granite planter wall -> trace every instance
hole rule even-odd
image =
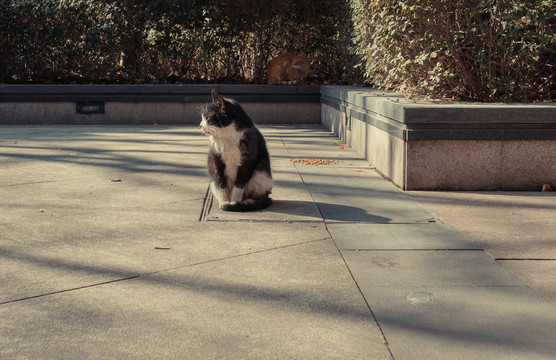
[[[386,177],[405,190],[540,190],[545,183],[556,186],[556,103],[535,104],[481,104],[453,102],[449,103],[415,103],[395,94],[370,89],[332,86],[322,86],[321,91],[321,122],[359,152]]]
[[[238,100],[254,121],[260,124],[271,123],[318,123],[320,119],[320,97],[319,86],[279,86],[257,85],[205,85],[186,85],[0,85],[0,125],[15,124],[136,124],[198,124],[200,120],[200,106],[209,102],[212,88],[223,95]]]

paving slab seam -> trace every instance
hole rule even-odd
[[[0,306],[18,302],[35,299],[48,296],[56,295],[69,292],[90,288],[106,285],[138,278],[142,275],[136,275],[134,276],[118,279],[92,284],[57,291],[36,295],[0,302]]]
[[[292,159],[292,157],[288,147],[284,141],[284,136],[280,131],[279,127],[274,127],[274,129],[278,135],[279,139],[288,155],[289,158]]]
[[[499,261],[556,261],[556,258],[494,258],[494,260]]]
[[[323,224],[325,221],[313,220],[281,220],[259,219],[227,219],[221,218],[217,216],[206,217],[205,221],[209,222],[214,221],[222,222],[257,223],[273,223],[294,224]]]
[[[331,236],[324,238],[290,244],[271,248],[263,249],[251,252],[214,259],[204,261],[160,270],[141,273],[135,275],[117,279],[91,284],[41,294],[23,297],[21,298],[0,302],[0,306],[13,303],[59,294],[86,289],[125,281],[137,279],[167,272],[179,270],[212,263],[249,256],[282,249],[304,245],[319,242],[332,240]]]
[[[300,178],[303,185],[306,189],[313,202],[317,205],[317,209],[324,222],[325,228],[330,235],[346,269],[373,319],[382,336],[382,340],[387,349],[391,359],[395,359],[386,335],[382,326],[371,307],[368,300],[363,291],[353,272],[344,256],[343,251],[339,247],[337,242],[334,238],[327,225],[338,224],[348,224],[352,225],[359,224],[367,224],[367,221],[332,221],[328,220],[311,190],[311,189],[306,182],[301,170],[300,172],[301,165],[293,164]],[[437,218],[431,217],[418,222],[417,224],[427,224],[432,222],[436,222]],[[285,148],[291,160],[292,157],[290,152],[278,129],[278,133],[281,137]],[[402,222],[402,224],[416,224],[416,222],[410,222]],[[382,174],[374,169],[373,170],[381,175],[383,179],[387,179]],[[392,221],[388,223],[383,223],[383,225],[391,225]]]
[[[60,180],[40,181],[34,182],[20,183],[12,184],[8,184],[0,185],[0,187],[8,187],[19,186],[32,185],[39,184],[52,183],[70,181],[78,180],[81,178],[65,178],[67,179]]]
[[[269,248],[241,254],[232,255],[220,258],[208,260],[204,261],[171,268],[144,273],[139,276],[147,276],[155,274],[159,274],[165,272],[188,268],[196,266],[218,262],[243,257],[264,253],[277,250],[309,244],[313,243],[334,240],[330,237],[325,237],[327,238],[316,239],[297,243],[285,245],[277,247]]]
[[[347,248],[342,248],[341,251],[364,252],[440,252],[463,251],[484,251],[481,249],[464,249],[466,248],[458,249],[433,249],[435,248],[427,249],[392,249],[388,248],[378,249],[369,249]]]
[[[368,302],[363,292],[355,278],[342,253],[328,228],[326,218],[314,197],[302,174],[299,170],[296,164],[294,164],[294,167],[299,176],[300,180],[307,191],[312,201],[317,205],[317,209],[320,215],[323,220],[324,226],[326,230],[330,236],[338,253],[356,288],[364,302],[375,323],[381,334],[383,343],[384,343],[391,359],[394,360],[394,357],[389,345],[388,341],[382,328]],[[285,149],[291,160],[292,156],[290,152],[288,147],[284,141],[283,136],[280,132],[279,128],[275,128]]]
[[[376,223],[361,221],[357,221],[335,220],[330,220],[324,219],[323,222],[330,224],[336,225],[343,224],[352,225],[356,225],[361,224],[359,225],[371,224],[379,226],[380,225],[384,226],[393,225],[424,225],[432,223],[436,223],[445,224],[442,222],[430,221],[429,219],[413,222],[402,222],[398,221],[386,222],[376,222]]]
[[[339,248],[329,232],[325,222],[325,227],[334,242],[334,245],[340,256],[344,265],[357,289],[373,319],[375,324],[381,333],[384,344],[385,345],[392,360],[395,359],[393,354],[391,350],[387,339],[383,329],[372,309],[360,286],[346,261],[341,250]]]
[[[413,285],[407,289],[415,289],[419,290],[426,289],[434,290],[457,289],[531,289],[524,283],[518,285],[444,285],[440,286],[420,285]],[[373,288],[379,289],[383,289],[390,288],[391,284],[387,285],[373,285]]]

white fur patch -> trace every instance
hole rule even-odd
[[[241,202],[243,199],[244,189],[241,189],[235,186],[234,185],[231,192],[230,201],[235,202]]]
[[[225,171],[225,175],[228,181],[227,186],[230,190],[236,180],[238,167],[242,165],[241,158],[241,152],[239,146],[239,144],[243,136],[243,132],[237,130],[233,124],[223,128],[211,127],[210,137],[211,145],[221,156],[222,160],[226,165]]]
[[[230,195],[228,190],[226,189],[221,189],[217,188],[214,182],[211,182],[211,190],[214,196],[217,200],[220,205],[221,205],[230,201]]]
[[[272,178],[265,172],[256,171],[248,182],[245,188],[245,193],[250,197],[260,197],[267,193],[271,192],[273,184]]]
[[[233,151],[234,149],[239,151],[239,143],[243,136],[243,132],[237,130],[233,124],[223,128],[212,127],[212,132],[210,137],[211,143],[215,150],[220,154],[226,153],[231,150]]]

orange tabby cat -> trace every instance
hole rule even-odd
[[[283,53],[281,54],[270,62],[267,69],[267,80],[268,84],[294,85],[299,83],[308,75],[309,69],[309,60],[307,55],[303,52],[297,53]]]

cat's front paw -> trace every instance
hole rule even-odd
[[[224,210],[230,207],[237,205],[237,202],[235,201],[223,201],[221,202],[220,203],[220,209],[222,209]]]

